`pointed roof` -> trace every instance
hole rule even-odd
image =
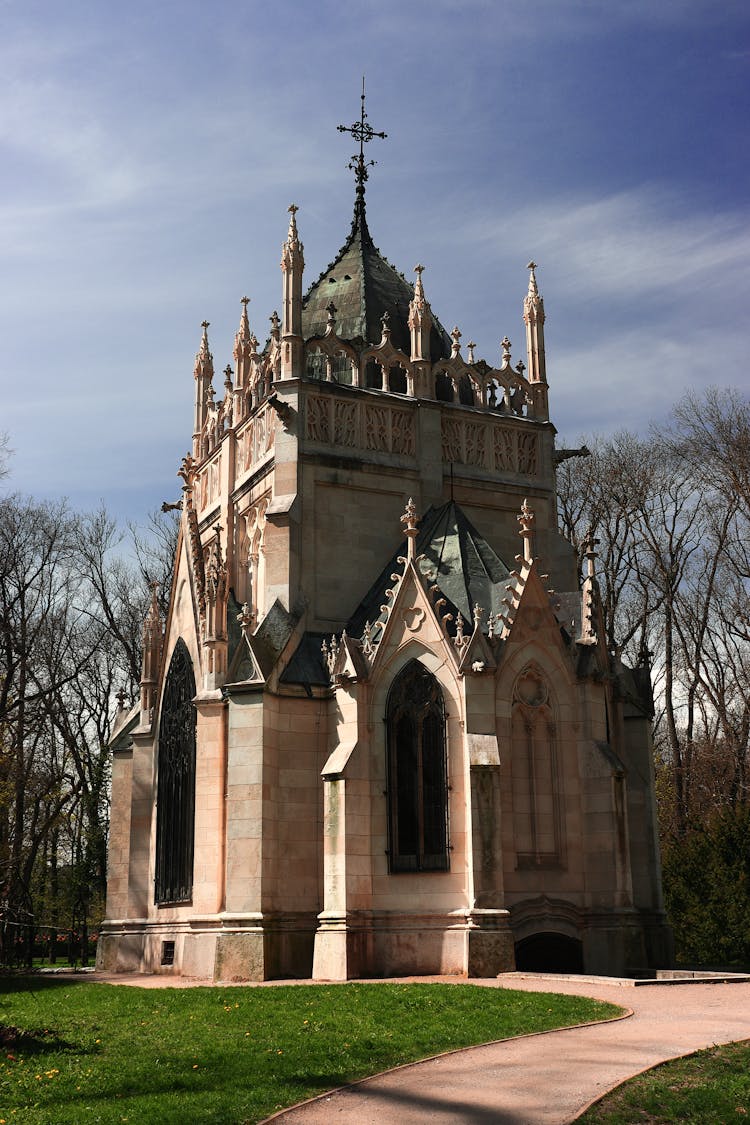
[[[303,300],[302,328],[304,339],[325,335],[328,317],[327,309],[332,299],[336,307],[336,331],[338,336],[360,348],[378,344],[381,339],[383,313],[388,312],[392,344],[410,356],[409,305],[414,295],[413,286],[391,265],[374,244],[366,219],[364,193],[357,194],[350,234],[334,260],[309,289]],[[430,330],[430,357],[433,362],[451,354],[451,340],[437,320]]]
[[[422,521],[416,544],[416,554],[425,556],[418,564],[429,586],[437,585],[453,612],[459,612],[470,629],[473,619],[473,607],[478,603],[486,613],[496,614],[500,611],[510,573],[509,568],[474,527],[460,507],[452,500],[436,509],[429,509]],[[402,570],[397,561],[399,556],[406,556],[407,545],[405,540],[389,561],[347,624],[347,633],[356,637],[361,634],[367,621],[373,624],[381,615],[380,607],[385,603],[385,593],[392,585],[392,573]]]

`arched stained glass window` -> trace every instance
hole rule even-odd
[[[415,660],[407,664],[393,682],[388,696],[386,721],[387,729],[390,866],[391,872],[420,871],[447,871],[449,867],[448,826],[448,794],[444,699],[438,681],[422,664]]]
[[[196,692],[192,663],[185,643],[180,639],[175,646],[166,680],[160,716],[158,754],[155,898],[156,903],[186,902],[191,899],[193,880],[196,738],[196,715],[193,700]]]

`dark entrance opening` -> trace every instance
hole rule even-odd
[[[518,971],[564,973],[579,974],[583,972],[583,957],[581,941],[556,932],[541,932],[532,935],[516,943],[515,948],[516,967]]]

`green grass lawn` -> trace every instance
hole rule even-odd
[[[313,986],[142,989],[84,982],[69,984],[51,978],[0,978],[0,1122],[45,1125],[93,1122],[117,1123],[256,1122],[280,1108],[362,1076],[450,1049],[615,1015],[617,1007],[585,998],[446,984],[361,984]]]
[[[653,1125],[671,1125],[675,1122],[690,1122],[702,1125],[722,1125],[750,1120],[750,1040],[701,1051],[684,1059],[665,1063],[626,1083],[601,1101],[579,1120],[587,1125],[633,1125],[638,1122]]]

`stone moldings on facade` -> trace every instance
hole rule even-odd
[[[427,973],[491,975],[515,966],[575,965],[591,972],[615,973],[668,964],[671,945],[662,907],[650,740],[651,698],[604,644],[592,539],[581,577],[572,548],[557,534],[553,427],[549,421],[543,307],[533,262],[522,307],[528,362],[512,364],[507,335],[497,367],[475,357],[475,344],[443,328],[428,302],[421,264],[411,285],[377,250],[369,232],[360,177],[351,232],[335,260],[303,295],[304,254],[293,204],[282,252],[281,318],[274,312],[262,348],[243,296],[239,324],[219,395],[205,321],[194,368],[195,405],[191,452],[182,461],[182,519],[167,621],[161,621],[155,597],[144,630],[141,702],[114,738],[107,912],[98,953],[101,967],[238,980]]]

